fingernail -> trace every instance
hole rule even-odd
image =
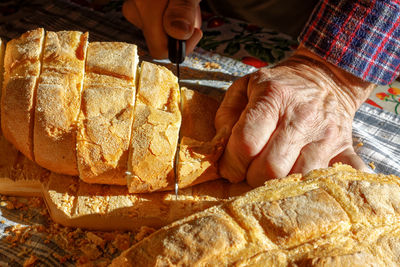
[[[171,27],[172,27],[185,33],[191,32],[190,31],[190,24],[185,21],[181,20],[176,20],[171,22]]]

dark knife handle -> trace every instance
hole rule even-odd
[[[186,52],[186,41],[184,40],[178,40],[172,37],[168,36],[168,57],[171,62],[176,64],[180,64],[185,60]]]

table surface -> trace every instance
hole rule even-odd
[[[78,262],[82,263],[95,261],[98,266],[108,263],[111,258],[118,254],[125,248],[152,231],[146,228],[140,233],[107,233],[86,231],[61,227],[50,222],[42,201],[38,198],[11,198],[0,195],[0,266],[21,266],[29,259],[41,266],[68,266]],[[270,66],[288,56],[297,47],[297,42],[286,35],[239,21],[220,17],[209,14],[203,14],[203,25],[204,37],[195,52],[187,57],[183,65],[181,81],[187,87],[211,94],[226,90],[234,79],[255,71],[259,67]],[[140,50],[140,59],[151,61],[173,68],[166,60],[153,61],[145,51],[145,43],[140,32],[122,18],[120,11],[123,0],[111,1],[104,5],[99,1],[76,0],[72,3],[67,1],[23,0],[17,6],[14,1],[1,1],[0,6],[0,37],[9,40],[30,29],[43,27],[47,30],[71,30],[90,31],[90,41],[123,41],[137,44]],[[368,100],[356,114],[353,125],[353,138],[357,152],[367,164],[374,163],[376,172],[400,175],[400,115],[400,83],[396,81],[390,85],[377,87]],[[83,243],[83,249],[74,252],[76,257],[66,252],[72,246],[81,248]],[[100,247],[93,244],[95,240],[102,242]],[[363,146],[356,145],[363,142]]]

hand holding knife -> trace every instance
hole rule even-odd
[[[178,80],[178,85],[179,85],[180,77],[180,71],[179,67],[181,63],[185,60],[186,52],[186,41],[184,40],[178,40],[169,36],[168,37],[168,57],[171,62],[176,64],[176,68]],[[174,172],[175,178],[174,182],[175,184],[175,193],[176,199],[178,196],[179,187],[178,180],[178,166],[179,162],[180,140],[180,132],[177,144],[177,148],[175,156]],[[180,101],[180,110],[182,114],[182,98],[181,91],[180,87],[179,87]]]

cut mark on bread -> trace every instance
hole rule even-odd
[[[45,31],[44,34],[41,44],[40,61],[40,69],[39,76],[37,77],[35,86],[33,94],[33,106],[31,116],[32,120],[30,125],[30,129],[29,138],[31,141],[31,146],[32,156],[31,160],[35,162],[36,162],[35,157],[34,148],[35,150],[34,143],[34,131],[36,103],[37,103],[37,90],[38,88],[40,75],[42,74],[43,68],[43,60],[45,44],[47,36]]]

